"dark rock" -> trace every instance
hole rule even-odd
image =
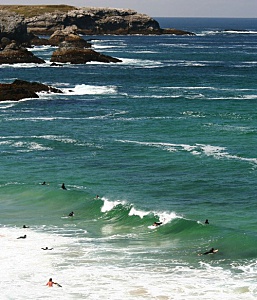
[[[49,39],[45,38],[41,38],[35,35],[34,35],[30,41],[30,45],[36,46],[51,45],[51,42],[50,44]]]
[[[107,63],[114,62],[112,63],[122,62],[119,59],[104,55],[97,52],[91,49],[85,48],[80,48],[73,45],[73,43],[67,42],[65,41],[61,43],[59,48],[55,51],[53,53],[50,61],[53,62],[65,63],[78,64],[84,64],[88,62],[95,61]]]
[[[30,34],[28,34],[27,30],[27,26],[25,22],[24,23],[24,18],[17,14],[4,10],[0,10],[0,40],[2,40],[2,38],[7,38],[11,40],[15,40],[17,43],[22,44],[28,43],[30,39]]]
[[[50,67],[51,66],[62,67],[64,65],[56,63],[51,63]]]
[[[166,29],[161,29],[161,33],[164,34],[179,35],[195,35],[194,33],[190,32],[177,29],[168,28]]]
[[[77,34],[77,28],[74,24],[73,26],[66,27],[65,29],[55,31],[50,37],[48,41],[49,41],[50,44],[54,46],[58,46],[61,42],[66,41],[73,44],[75,46],[81,48],[90,48],[91,46],[91,44],[89,43]]]
[[[6,46],[5,47],[1,52],[0,50],[0,64],[5,64],[24,63],[38,63],[40,64],[45,62],[43,59],[36,57],[33,53],[22,47],[14,41],[11,42],[11,43]]]
[[[35,93],[40,92],[45,92],[62,93],[62,91],[58,89],[49,86],[36,82],[29,82],[21,80],[15,80],[13,83],[9,84],[0,84],[0,101],[17,101],[26,98],[39,98],[39,96]]]

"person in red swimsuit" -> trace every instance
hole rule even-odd
[[[57,283],[52,281],[52,279],[51,277],[46,285],[49,287],[53,287],[54,284],[58,286],[59,287],[63,287],[61,285]]]
[[[53,284],[57,284],[51,280],[53,279],[51,277],[46,285],[49,287],[53,287]]]

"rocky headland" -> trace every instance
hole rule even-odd
[[[113,34],[111,35],[143,34],[147,35],[152,34],[164,34],[187,35],[193,35],[193,33],[176,29],[162,29],[157,21],[145,14],[142,14],[130,9],[101,8],[87,7],[77,7],[65,5],[0,5],[0,11],[4,11],[7,15],[11,12],[18,14],[18,16],[23,18],[24,24],[26,26],[29,33],[33,33],[37,35],[50,35],[57,30],[75,25],[77,28],[79,33],[86,35],[94,35]]]

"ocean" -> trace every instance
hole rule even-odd
[[[0,223],[1,299],[91,299],[131,300],[136,299],[158,300],[207,299],[248,300],[257,298],[257,200],[257,155],[256,151],[257,133],[257,19],[156,18],[162,27],[177,28],[193,32],[196,36],[84,36],[90,39],[94,50],[121,59],[121,63],[102,64],[94,62],[82,65],[51,66],[50,60],[54,47],[42,46],[30,50],[47,62],[41,65],[29,64],[0,65],[1,83],[9,83],[16,79],[41,82],[61,89],[63,94],[40,94],[40,99],[27,99],[17,102],[0,102]],[[45,285],[50,278],[61,285],[50,288]],[[219,250],[216,254],[198,255],[212,248]],[[153,226],[153,222],[161,222],[160,226]],[[66,190],[60,188],[64,182]],[[72,210],[75,216],[68,216]],[[53,250],[43,250],[46,246]]]

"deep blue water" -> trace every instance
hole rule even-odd
[[[15,78],[48,84],[63,90],[63,94],[41,94],[40,99],[0,103],[0,162],[0,214],[1,234],[4,250],[2,260],[9,259],[4,256],[8,251],[19,261],[28,250],[32,255],[23,262],[30,266],[25,273],[21,263],[3,265],[7,278],[15,277],[14,285],[7,289],[4,296],[11,295],[11,299],[39,299],[46,291],[41,282],[53,276],[63,284],[62,292],[55,289],[52,299],[101,299],[243,299],[254,299],[257,295],[255,282],[257,250],[256,189],[257,158],[256,154],[257,114],[257,71],[257,24],[256,19],[157,18],[161,26],[193,31],[196,36],[103,36],[91,37],[94,50],[122,59],[123,63],[50,66],[50,57],[55,48],[39,47],[32,49],[36,55],[46,60],[44,65],[4,65],[0,67],[1,82],[12,82]],[[212,247],[220,249],[216,255],[197,256]],[[34,275],[35,284],[30,292],[22,293]],[[16,236],[25,232],[28,236],[22,245],[16,240]],[[42,256],[41,247],[54,246],[54,251]],[[155,220],[163,222],[162,226],[155,228],[150,227]],[[66,217],[70,211],[76,212],[73,218]],[[22,230],[22,224],[26,224],[31,228]],[[204,225],[205,219],[209,219],[210,225]],[[68,190],[60,189],[63,182]],[[75,282],[69,283],[71,273]],[[2,282],[8,283],[8,279],[2,278]],[[44,180],[48,185],[42,186]]]

